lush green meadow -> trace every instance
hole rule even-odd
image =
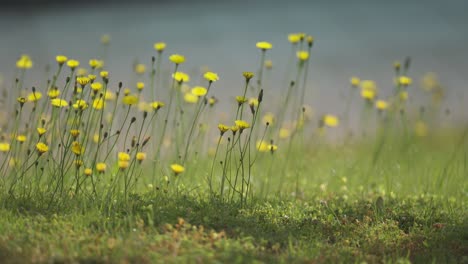
[[[132,80],[125,83],[112,74],[105,62],[109,56],[110,36],[101,38],[102,55],[85,63],[58,54],[37,88],[29,84],[28,74],[39,67],[28,55],[22,55],[16,63],[17,71],[13,83],[4,83],[0,112],[0,263],[162,263],[171,262],[210,263],[278,262],[313,263],[468,263],[468,122],[456,122],[451,112],[442,107],[446,90],[434,74],[425,75],[421,82],[412,80],[409,57],[388,67],[395,75],[391,90],[384,91],[373,81],[350,76],[350,82],[342,85],[347,97],[336,103],[345,106],[343,111],[328,114],[307,104],[307,95],[316,94],[307,82],[314,49],[314,38],[298,32],[284,39],[292,44],[289,62],[271,62],[268,55],[275,50],[269,42],[257,42],[258,58],[250,72],[239,73],[238,94],[228,102],[218,102],[217,95],[224,93],[216,82],[223,77],[223,70],[200,68],[197,72],[184,73],[184,55],[168,52],[171,46],[161,42],[154,44],[154,57],[133,65]],[[284,82],[274,89],[269,79],[276,63],[288,63],[288,71],[284,73]]]

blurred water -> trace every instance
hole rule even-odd
[[[31,54],[36,66],[53,63],[54,56],[61,53],[84,62],[100,54],[99,41],[101,34],[108,33],[113,37],[108,64],[113,77],[128,83],[131,79],[132,63],[137,58],[148,65],[154,52],[152,46],[155,41],[164,41],[168,43],[167,54],[176,52],[186,55],[187,62],[182,69],[187,70],[205,65],[222,76],[215,86],[219,98],[226,99],[240,91],[242,83],[241,71],[257,71],[259,52],[255,47],[255,42],[263,40],[272,42],[274,47],[269,54],[275,65],[269,95],[281,96],[281,81],[290,49],[287,40],[287,33],[302,31],[313,35],[316,40],[311,58],[311,72],[308,79],[312,89],[320,89],[320,94],[309,92],[306,101],[320,112],[341,113],[343,105],[339,95],[348,89],[349,76],[356,75],[364,79],[376,79],[383,94],[390,94],[393,75],[392,62],[410,55],[412,59],[412,67],[410,73],[416,80],[428,71],[437,72],[443,85],[448,89],[448,106],[467,117],[467,95],[468,43],[468,20],[465,13],[468,8],[468,1],[461,0],[439,1],[379,1],[361,0],[353,1],[242,1],[197,3],[193,2],[154,4],[149,3],[109,5],[67,6],[25,10],[0,9],[0,71],[4,76],[7,84],[11,82],[16,58],[23,53]],[[37,86],[44,79],[37,68],[29,77],[27,83]]]

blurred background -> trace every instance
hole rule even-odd
[[[288,33],[303,32],[314,36],[315,42],[311,57],[309,80],[310,88],[306,100],[319,113],[329,112],[339,114],[344,110],[343,97],[348,95],[350,76],[375,80],[383,97],[392,94],[393,76],[393,62],[410,56],[412,60],[409,74],[414,80],[414,86],[409,89],[419,90],[419,80],[428,72],[435,72],[446,91],[447,100],[444,107],[451,109],[456,120],[468,118],[468,86],[468,15],[468,1],[462,0],[441,1],[437,0],[415,1],[400,0],[384,1],[366,0],[344,1],[296,1],[221,1],[82,1],[12,0],[1,3],[0,12],[0,71],[5,87],[10,87],[14,79],[15,63],[21,54],[29,54],[34,62],[34,68],[27,76],[25,86],[38,86],[44,82],[44,67],[48,64],[55,66],[54,61],[55,55],[62,54],[81,61],[84,66],[90,58],[99,57],[101,53],[100,38],[103,34],[111,35],[111,44],[106,67],[110,70],[113,83],[123,81],[125,86],[131,86],[132,66],[136,60],[149,66],[152,57],[155,53],[153,46],[154,42],[163,41],[169,45],[164,54],[179,53],[185,55],[188,61],[181,69],[188,72],[204,65],[219,74],[221,79],[215,84],[216,94],[222,101],[240,93],[243,82],[241,75],[243,71],[257,71],[260,53],[255,47],[256,41],[269,41],[275,46],[267,55],[273,62],[272,78],[266,88],[270,96],[279,97],[286,88],[284,74],[291,47],[287,40]]]

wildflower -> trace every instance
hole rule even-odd
[[[28,55],[22,55],[16,63],[17,68],[22,69],[30,69],[33,65],[33,63],[31,59]]]
[[[404,76],[400,76],[398,79],[398,84],[402,86],[408,86],[412,83],[412,79],[410,77]]]
[[[60,94],[60,92],[56,87],[51,89],[48,92],[48,96],[52,99],[57,98]]]
[[[34,102],[38,101],[41,97],[42,99],[42,93],[41,93],[37,91],[34,91],[27,96],[27,101]]]
[[[177,65],[184,63],[185,59],[186,58],[182,55],[178,54],[173,54],[169,56],[169,60]]]
[[[118,160],[121,161],[129,161],[130,159],[130,155],[128,153],[124,152],[118,152]]]
[[[256,45],[256,47],[264,51],[265,51],[272,48],[272,44],[268,42],[257,42]]]
[[[42,127],[38,127],[37,130],[38,135],[41,136],[46,133],[47,130],[46,129]]]
[[[218,100],[213,96],[211,96],[208,100],[208,105],[209,103],[210,107],[214,106]]]
[[[309,35],[309,36],[306,37],[306,40],[310,48],[311,47],[312,47],[314,40],[314,38],[313,37]]]
[[[372,101],[376,96],[376,92],[375,90],[365,89],[361,89],[361,97],[362,97],[367,100]]]
[[[76,168],[80,168],[83,164],[83,161],[78,159],[74,161],[75,165]]]
[[[301,38],[300,34],[294,33],[292,33],[288,35],[288,41],[293,44],[294,44],[298,43],[301,39]]]
[[[96,169],[99,173],[103,173],[106,171],[107,165],[105,163],[99,162],[101,163],[97,163],[96,165]]]
[[[104,108],[105,107],[105,103],[103,99],[104,98],[97,98],[93,100],[93,102],[92,107],[97,110],[100,110]]]
[[[351,85],[351,86],[355,88],[359,86],[360,82],[360,79],[357,77],[351,77],[350,81]]]
[[[155,101],[156,102],[152,102],[151,105],[153,109],[157,110],[161,108],[165,105],[163,102]]]
[[[252,72],[243,72],[243,74],[244,78],[248,81],[254,77],[254,73]]]
[[[207,72],[204,74],[204,78],[208,81],[210,82],[214,82],[218,80],[219,80],[219,78],[217,74],[213,72]]]
[[[264,64],[265,68],[270,69],[273,67],[273,62],[270,60],[266,60]]]
[[[103,61],[95,59],[90,59],[89,62],[89,66],[93,69],[98,68],[102,68],[104,63]]]
[[[108,71],[101,71],[100,74],[101,78],[106,79],[107,79],[109,74]]]
[[[249,98],[248,103],[251,107],[257,107],[259,103],[258,98]]]
[[[396,72],[397,71],[398,72],[399,71],[401,67],[401,63],[399,61],[395,61],[393,64],[393,66]]]
[[[97,77],[97,76],[93,74],[89,74],[88,77],[91,81],[94,81]]]
[[[199,97],[191,93],[185,93],[184,96],[184,100],[185,102],[194,104],[198,102],[199,98]]]
[[[92,169],[90,168],[85,168],[84,171],[85,176],[91,176],[92,174]]]
[[[134,95],[127,95],[123,97],[122,102],[123,104],[128,105],[133,105],[137,103],[138,103],[138,96]]]
[[[129,167],[129,161],[124,161],[120,160],[117,162],[118,164],[119,169],[124,170]]]
[[[262,119],[263,124],[267,124],[268,123],[270,125],[274,123],[275,119],[275,117],[273,113],[269,112],[265,113],[265,114]]]
[[[140,74],[140,75],[145,73],[146,70],[146,66],[143,64],[136,64],[135,67],[134,71],[138,74]]]
[[[233,125],[235,126],[231,126],[230,129],[233,133],[234,134],[241,128],[237,125]]]
[[[42,142],[38,142],[36,145],[36,150],[38,151],[39,155],[41,155],[48,151],[49,149],[49,148],[46,144]]]
[[[166,43],[162,42],[158,42],[154,44],[154,48],[157,52],[161,53],[166,47]]]
[[[279,138],[281,139],[285,139],[289,137],[291,133],[289,129],[285,128],[281,128],[279,131]]]
[[[138,103],[138,107],[139,111],[144,112],[152,112],[153,109],[150,103],[147,103],[143,101],[142,101]]]
[[[269,151],[268,144],[266,141],[262,140],[261,141],[257,141],[256,146],[257,150],[261,152],[265,152]]]
[[[267,147],[270,152],[273,153],[278,149],[278,146],[273,144],[269,144]]]
[[[99,144],[99,141],[100,137],[98,133],[95,133],[93,136],[93,142],[97,144],[98,142]]]
[[[180,83],[184,82],[188,82],[190,79],[189,75],[183,72],[175,72],[172,76],[174,80],[175,80]]]
[[[182,165],[178,164],[174,163],[176,164],[173,164],[170,166],[172,171],[173,171],[175,175],[177,175],[184,172],[185,170],[185,169]]]
[[[220,132],[221,136],[230,129],[229,128],[229,127],[223,124],[218,124],[218,128]]]
[[[88,70],[85,68],[78,68],[77,72],[77,76],[83,76],[87,74]]]
[[[137,152],[136,155],[136,160],[140,162],[140,163],[145,160],[147,156],[145,152]]]
[[[67,60],[68,58],[66,56],[62,55],[57,55],[56,58],[56,60],[59,65],[63,65]]]
[[[196,86],[191,89],[191,93],[196,96],[201,97],[207,94],[207,89],[204,87],[200,86]]]
[[[303,51],[304,50],[300,51],[297,51],[296,55],[299,60],[303,62],[308,60],[309,58],[309,52],[307,51]]]
[[[247,98],[246,98],[243,96],[236,96],[236,101],[237,101],[239,105],[241,105],[246,102],[247,102]]]
[[[337,127],[339,123],[339,119],[335,116],[330,114],[327,114],[323,116],[322,120],[325,125],[329,127]]]
[[[399,93],[399,97],[401,101],[407,101],[409,96],[407,91],[400,91]]]
[[[246,121],[242,120],[235,120],[235,125],[238,126],[241,132],[245,129],[249,128],[250,126]]]
[[[80,143],[76,141],[73,141],[71,145],[71,150],[75,155],[79,156],[83,154],[85,150],[84,147],[82,147]]]
[[[80,65],[79,61],[71,59],[72,60],[68,60],[67,62],[67,66],[72,69],[74,69]]]
[[[376,108],[381,111],[386,110],[388,107],[388,103],[386,101],[382,100],[377,100],[375,104]]]
[[[68,105],[68,102],[65,100],[59,98],[55,98],[51,100],[52,107],[53,106],[60,108],[69,106]]]
[[[10,149],[11,148],[9,143],[5,142],[0,142],[0,152],[8,152]]]
[[[24,105],[27,100],[25,99],[27,98],[22,97],[18,97],[17,100],[20,104],[21,107]]]
[[[145,86],[144,82],[137,82],[136,87],[138,91],[142,91],[143,90]]]
[[[72,137],[76,139],[80,134],[80,130],[75,129],[71,129],[73,130],[70,130],[70,135],[71,133]]]
[[[76,81],[83,87],[88,84],[91,80],[88,77],[82,76],[78,77],[77,76]]]
[[[102,83],[98,82],[93,82],[90,86],[92,90],[96,92],[102,89],[103,86]]]
[[[107,90],[106,91],[104,95],[104,99],[108,101],[114,100],[116,97],[115,93],[111,92],[113,91]]]

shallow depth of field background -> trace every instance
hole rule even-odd
[[[7,88],[12,81],[15,61],[23,53],[30,55],[35,64],[34,71],[28,74],[25,84],[39,86],[40,69],[47,64],[53,65],[55,55],[64,54],[84,62],[100,54],[99,37],[106,32],[112,36],[109,58],[105,63],[113,75],[111,85],[121,81],[128,86],[132,75],[132,63],[136,60],[149,66],[151,57],[155,53],[152,47],[153,42],[164,41],[169,45],[166,55],[177,52],[186,55],[187,61],[183,68],[188,71],[205,65],[222,77],[216,86],[216,96],[224,102],[236,94],[242,84],[240,76],[243,71],[255,71],[258,66],[258,51],[255,47],[256,41],[270,41],[275,46],[269,55],[274,64],[272,81],[266,84],[266,90],[274,89],[274,93],[267,92],[267,96],[280,97],[284,81],[284,74],[290,49],[286,34],[293,32],[305,32],[315,37],[315,42],[311,57],[309,83],[314,92],[309,92],[305,102],[321,113],[331,112],[340,114],[344,110],[343,97],[348,94],[348,81],[351,76],[376,80],[380,95],[385,96],[392,93],[393,62],[411,55],[412,63],[409,75],[416,81],[411,89],[418,89],[420,78],[427,72],[436,72],[447,93],[443,108],[450,108],[453,113],[449,120],[455,121],[467,118],[466,93],[468,78],[466,72],[468,65],[467,2],[463,0],[438,1],[434,0],[422,1],[372,1],[368,0],[348,1],[137,1],[122,2],[104,1],[81,1],[75,3],[43,0],[35,1],[12,1],[0,8],[0,59],[0,73]],[[413,106],[417,107],[417,98],[412,97]]]

